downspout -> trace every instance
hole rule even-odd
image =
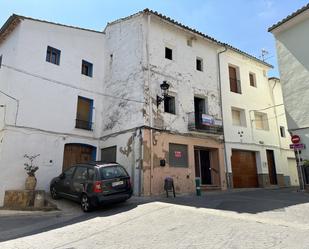
[[[220,55],[227,51],[228,49],[226,45],[224,45],[224,50],[219,52],[217,55],[218,71],[219,86],[220,100],[221,118],[222,118],[223,130],[224,132],[224,123],[223,106],[222,89],[221,71],[221,66]],[[228,163],[227,157],[227,153],[225,141],[225,136],[224,139],[224,161],[226,173],[226,176],[227,188],[231,188],[230,180],[229,176],[228,167],[227,161]]]
[[[274,81],[275,83],[271,90],[272,98],[274,109],[276,123],[278,136],[279,145],[280,149],[280,154],[281,152],[282,145],[281,141],[280,137],[281,137],[279,125],[278,120],[276,106],[274,94],[274,89],[277,83],[277,81],[275,78]]]
[[[149,112],[150,118],[149,122],[150,130],[150,139],[149,137],[150,143],[150,170],[149,189],[149,194],[152,195],[152,187],[153,179],[152,181],[153,175],[153,105],[151,89],[150,82],[150,57],[149,53],[150,33],[150,28],[151,16],[148,12],[147,21],[147,29],[146,48],[147,68],[147,77],[149,96]]]

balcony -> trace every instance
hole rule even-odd
[[[87,130],[91,131],[93,127],[92,128],[93,124],[93,123],[88,121],[77,119],[76,118],[75,128]]]
[[[223,134],[223,129],[222,120],[215,119],[214,117],[209,115],[203,114],[200,115],[200,117],[196,117],[195,112],[190,112],[192,113],[188,113],[188,130],[190,131],[194,131],[207,133],[221,135]]]

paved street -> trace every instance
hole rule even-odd
[[[46,249],[51,248],[148,248],[294,248],[309,248],[309,194],[300,193],[290,189],[276,190],[270,190],[258,189],[227,192],[208,193],[201,197],[189,196],[182,196],[175,199],[159,198],[155,199],[145,198],[134,198],[126,203],[99,209],[89,214],[81,213],[78,205],[62,200],[58,202],[63,211],[44,214],[29,215],[21,214],[13,217],[9,215],[0,216],[0,248],[42,248]]]

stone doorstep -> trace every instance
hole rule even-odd
[[[46,211],[57,210],[57,206],[46,199],[45,191],[43,190],[33,190],[35,191],[27,190],[6,190],[5,193],[4,202],[4,206],[0,209],[12,210],[35,211]]]

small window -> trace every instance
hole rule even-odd
[[[237,108],[232,108],[232,124],[235,126],[241,126],[245,127],[246,125],[245,110]]]
[[[281,137],[286,137],[285,132],[285,127],[281,126],[280,127],[280,131]]]
[[[167,47],[165,47],[165,58],[171,60],[173,59],[172,53],[172,49],[171,49]]]
[[[87,76],[92,77],[93,71],[93,64],[84,60],[82,60],[82,66],[81,73]]]
[[[188,145],[170,143],[169,146],[169,165],[175,167],[188,167]]]
[[[266,113],[255,112],[255,123],[256,129],[263,130],[269,130],[268,122],[268,118]]]
[[[59,65],[60,63],[60,57],[61,51],[52,47],[48,46],[47,48],[46,57],[46,61],[54,64]]]
[[[196,61],[196,70],[201,71],[203,71],[203,60],[201,58],[197,58]]]
[[[192,46],[193,44],[191,43],[193,43],[191,38],[189,39],[187,39],[187,46],[193,47]]]
[[[249,76],[250,86],[256,87],[256,77],[254,73],[249,73]]]
[[[164,99],[164,112],[170,113],[172,114],[176,114],[175,105],[175,97],[171,96],[166,96]]]
[[[84,97],[78,96],[77,110],[76,121],[75,129],[76,128],[88,130],[92,130],[92,120],[93,104],[93,100],[89,99]]]

